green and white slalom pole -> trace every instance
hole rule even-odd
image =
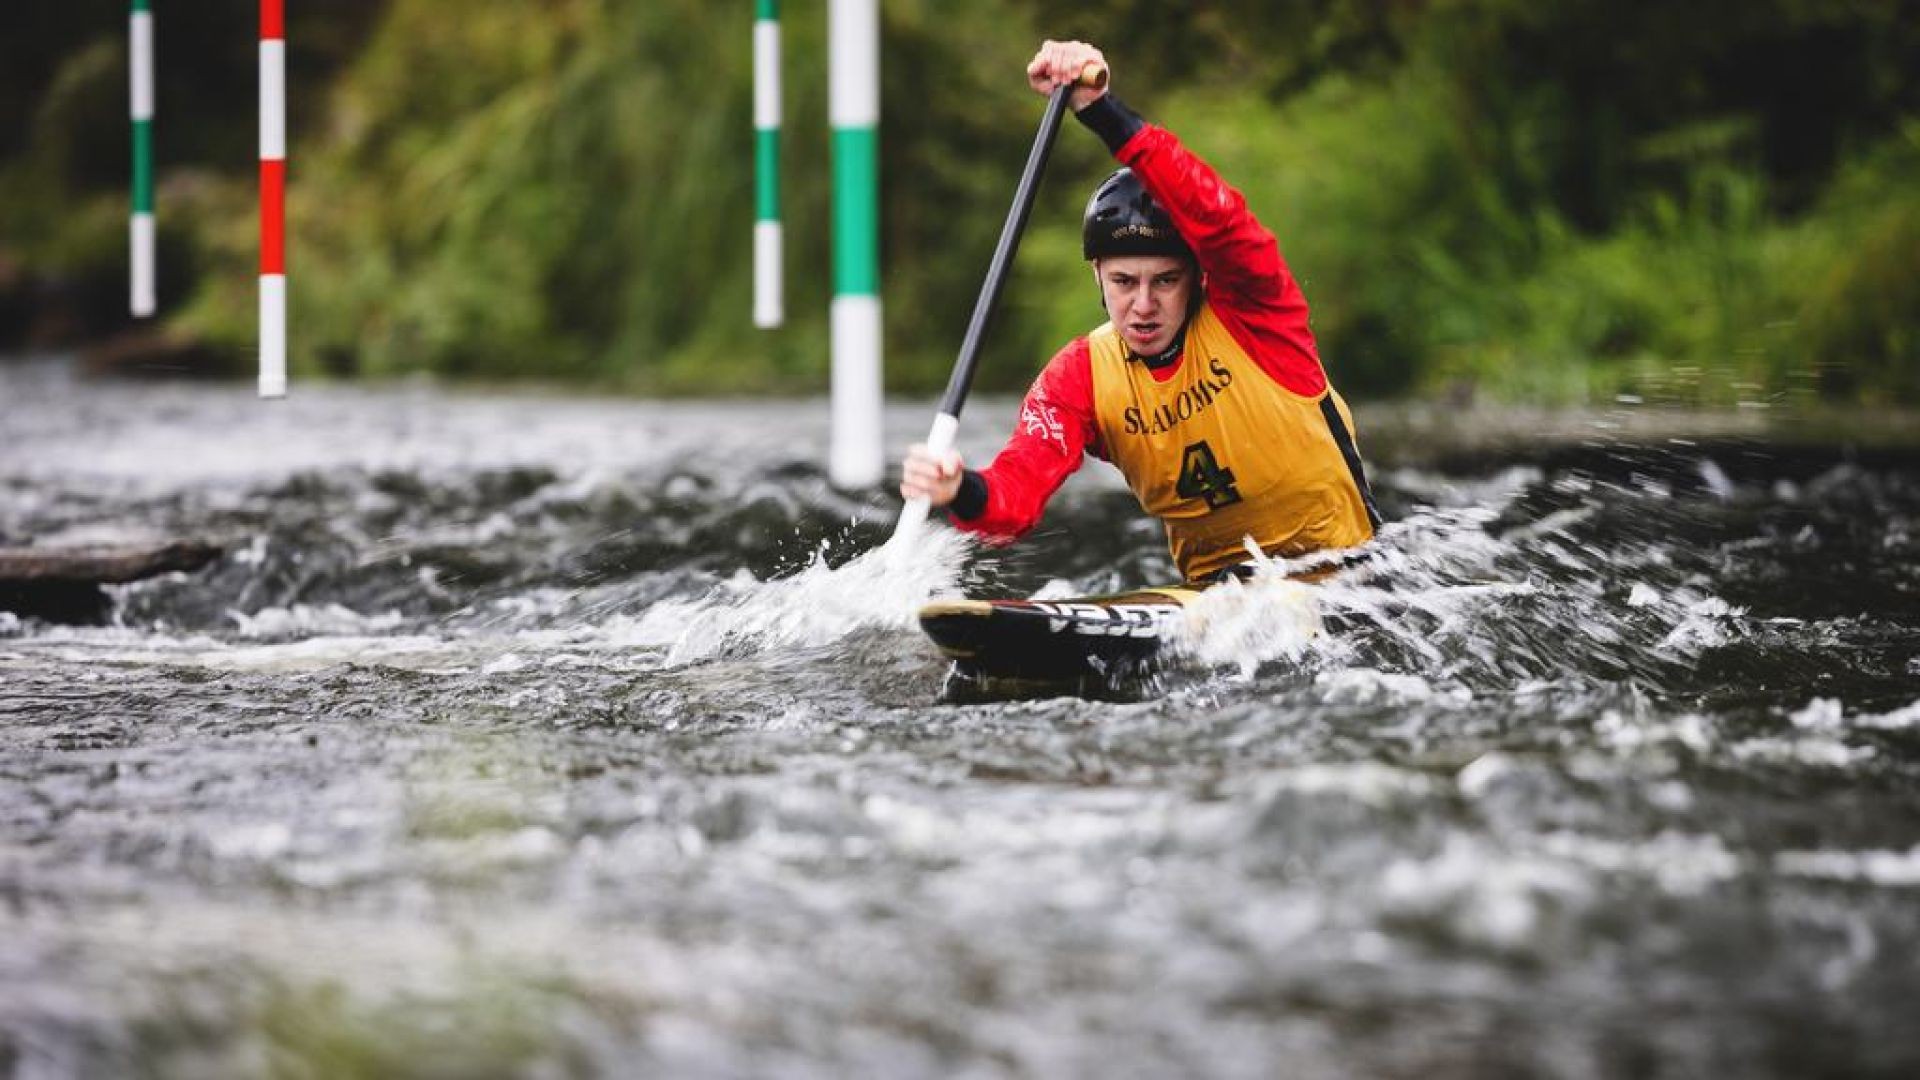
[[[879,119],[879,0],[829,0],[830,83],[829,109],[832,132],[834,293],[831,306],[831,436],[828,477],[835,486],[852,489],[872,487],[882,479],[882,313],[879,285],[878,123]]]
[[[780,207],[779,151],[781,119],[781,74],[779,0],[757,0],[753,39],[754,80],[755,178],[754,284],[753,317],[756,328],[779,328],[784,320],[782,259],[783,241]]]
[[[284,398],[287,388],[287,285],[285,271],[285,177],[286,161],[284,0],[260,0],[259,84],[260,200],[259,359],[258,393],[261,398]]]
[[[133,317],[151,317],[156,311],[155,249],[156,237],[153,190],[152,121],[155,109],[154,76],[154,26],[149,0],[132,0],[130,19],[130,112],[132,124],[133,173],[130,224],[130,306]]]

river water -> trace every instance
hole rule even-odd
[[[229,553],[205,572],[116,587],[110,625],[66,628],[0,614],[0,1066],[17,1076],[420,1075],[1467,1077],[1915,1076],[1920,1052],[1920,453],[1772,445],[1746,438],[1622,440],[1618,416],[1596,415],[1550,446],[1452,455],[1363,411],[1360,430],[1391,525],[1360,564],[1313,588],[1271,575],[1217,592],[1170,670],[1126,694],[980,702],[956,694],[910,614],[933,595],[1090,593],[1172,579],[1159,539],[1103,465],[1069,483],[1036,538],[1007,551],[974,550],[940,531],[904,566],[868,554],[888,533],[892,502],[828,488],[822,403],[689,404],[305,387],[270,405],[229,386],[86,384],[48,363],[0,367],[0,544],[213,538]],[[992,401],[969,411],[962,446],[990,454],[1011,413]],[[889,414],[890,446],[918,435],[928,410],[905,402]]]

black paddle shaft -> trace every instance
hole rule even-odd
[[[1047,161],[1074,86],[1068,83],[1052,91],[989,267],[986,278],[967,327],[959,355],[940,406],[940,413],[957,418],[968,395],[985,334],[1019,245]],[[1106,73],[1101,69],[1096,77],[1103,81]]]

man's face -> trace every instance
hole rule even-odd
[[[1130,256],[1097,260],[1094,267],[1109,318],[1133,354],[1151,357],[1167,351],[1182,326],[1195,285],[1193,267],[1185,260],[1173,257]]]

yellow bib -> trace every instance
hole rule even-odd
[[[1110,322],[1089,334],[1096,423],[1109,458],[1120,470],[1146,512],[1164,521],[1173,560],[1185,579],[1195,580],[1246,559],[1246,538],[1268,555],[1296,557],[1320,550],[1356,546],[1373,535],[1366,504],[1322,408],[1322,398],[1297,396],[1264,373],[1227,330],[1209,304],[1204,304],[1187,329],[1184,358],[1172,379],[1159,383],[1144,364],[1133,360]],[[1353,422],[1345,404],[1329,387],[1326,391],[1350,433]]]

